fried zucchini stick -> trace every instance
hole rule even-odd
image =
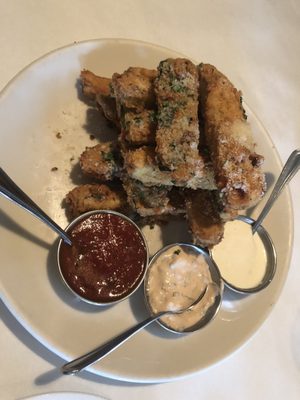
[[[98,76],[88,70],[83,70],[80,75],[82,84],[82,90],[84,95],[91,100],[95,100],[103,112],[104,116],[110,121],[114,123],[118,127],[118,123],[116,107],[116,101],[111,91],[111,79],[103,77]]]
[[[142,217],[168,215],[176,215],[185,213],[184,202],[179,200],[183,197],[178,193],[175,195],[174,191],[171,187],[159,186],[146,187],[140,182],[129,178],[123,179],[123,186],[126,192],[129,205]]]
[[[246,120],[245,112],[242,106],[241,93],[233,86],[229,80],[214,67],[208,64],[201,64],[199,68],[200,84],[200,109],[204,123],[204,128],[206,140],[215,172],[216,181],[220,196],[220,201],[225,211],[244,209],[255,205],[262,197],[265,191],[265,178],[261,168],[263,158],[254,151],[254,144],[250,126]]]
[[[124,167],[131,178],[138,180],[146,186],[164,185],[168,186],[189,187],[187,188],[197,189],[199,188],[212,190],[216,189],[213,171],[210,164],[203,165],[203,161],[199,156],[199,161],[194,164],[194,174],[187,181],[185,175],[182,179],[177,170],[175,171],[161,170],[157,161],[155,149],[150,146],[143,146],[136,149],[130,149],[123,154],[124,158]]]
[[[82,84],[82,88],[83,92],[84,95],[92,100],[95,100],[98,93],[101,93],[108,96],[110,94],[110,90],[109,86],[111,81],[109,78],[101,77],[96,75],[92,72],[88,70],[82,70],[80,76]]]
[[[104,184],[85,184],[76,187],[67,194],[65,199],[68,210],[72,218],[76,217],[88,211],[104,209],[126,212],[129,208],[127,203],[126,194],[121,186],[119,187],[110,187]]]
[[[215,194],[213,191],[203,190],[191,190],[185,191],[186,209],[186,214],[190,230],[195,244],[207,247],[211,247],[219,243],[223,237],[224,231],[224,222],[222,221],[217,208],[215,198]]]
[[[198,147],[199,141],[198,100],[198,74],[196,66],[188,60],[184,59],[168,59],[161,62],[158,67],[158,75],[155,81],[155,90],[157,98],[158,114],[158,128],[156,134],[156,149],[160,162],[171,171],[177,170],[179,176],[188,180],[193,174],[195,164],[199,158]]]
[[[118,112],[120,112],[120,106],[126,110],[134,110],[139,113],[145,109],[152,109],[155,105],[155,97],[153,83],[157,73],[156,71],[143,68],[134,67],[130,67],[123,74],[114,73],[112,77],[112,86],[115,97],[118,99]]]
[[[112,180],[120,175],[121,169],[121,165],[118,152],[116,143],[112,142],[98,144],[92,147],[87,147],[85,151],[81,155],[79,161],[80,166],[83,174],[93,179],[103,181],[107,181]]]

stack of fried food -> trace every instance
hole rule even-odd
[[[182,215],[187,218],[194,243],[210,247],[222,240],[225,222],[236,217],[239,211],[255,205],[262,197],[265,191],[265,178],[261,168],[263,157],[255,153],[252,133],[243,107],[241,94],[224,75],[213,66],[208,64],[196,65],[186,59],[178,58],[161,61],[156,71],[132,66],[121,74],[115,72],[111,78],[101,77],[87,70],[81,71],[82,93],[94,102],[109,121],[114,124],[119,133],[116,141],[98,144],[85,150],[80,157],[80,165],[83,173],[94,181],[74,188],[66,197],[66,202],[73,217],[90,210],[99,209],[117,210],[132,215],[132,211],[143,218],[157,218]]]

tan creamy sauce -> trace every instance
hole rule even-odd
[[[236,220],[226,223],[224,237],[221,243],[214,247],[212,252],[214,260],[218,266],[223,279],[237,288],[248,289],[258,286],[262,281],[266,271],[267,257],[265,248],[258,234],[252,234],[251,225],[241,221]]]
[[[212,280],[208,266],[203,255],[193,252],[188,252],[180,246],[173,246],[161,254],[151,266],[148,273],[148,277],[146,289],[151,309],[155,313],[167,310],[177,310],[189,306],[201,293]],[[176,315],[167,315],[161,318],[162,322],[173,330],[182,331],[194,325],[204,317],[208,309],[214,302],[217,292],[215,286],[211,285],[201,302],[195,306],[192,310]]]

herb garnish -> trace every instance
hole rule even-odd
[[[106,161],[112,161],[114,160],[114,156],[112,152],[108,152],[108,153],[101,151],[102,158]]]

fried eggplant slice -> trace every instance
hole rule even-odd
[[[82,90],[84,95],[88,98],[96,101],[103,113],[106,118],[113,123],[118,126],[119,125],[117,116],[116,105],[116,101],[111,91],[111,79],[105,77],[101,77],[96,75],[88,70],[83,70],[80,75],[82,84]]]
[[[67,194],[65,200],[68,212],[72,218],[74,218],[88,211],[104,209],[125,212],[128,208],[128,206],[126,194],[121,186],[110,187],[103,184],[84,184],[76,187]]]
[[[124,162],[124,169],[129,177],[142,183],[146,186],[158,186],[156,185],[172,186],[172,173],[169,171],[161,171],[158,166],[156,159],[156,155],[154,147],[149,146],[144,146],[137,149],[130,149],[123,154]]]
[[[84,95],[89,98],[93,100],[95,100],[98,93],[108,96],[110,95],[110,85],[111,79],[95,75],[94,73],[88,70],[82,70],[80,76],[82,84],[82,90]]]
[[[153,83],[158,71],[144,68],[135,67],[131,67],[121,74],[115,73],[112,77],[112,85],[114,94],[117,99],[120,106],[128,110],[142,111],[145,109],[152,109],[155,105],[155,96]]]
[[[266,188],[265,179],[261,166],[263,158],[254,151],[255,146],[251,129],[246,119],[245,112],[242,106],[241,94],[224,75],[219,72],[215,67],[208,64],[201,64],[199,68],[200,84],[200,98],[202,118],[204,122],[204,128],[206,141],[209,148],[221,201],[225,211],[245,209],[254,206],[263,196]]]
[[[167,215],[176,215],[185,212],[183,200],[180,203],[180,197],[174,195],[174,193],[171,194],[171,187],[159,186],[145,187],[141,182],[128,178],[123,181],[123,186],[127,194],[128,203],[139,215],[143,217]]]
[[[186,206],[186,214],[190,230],[195,244],[205,247],[211,247],[217,244],[222,240],[224,232],[224,222],[222,221],[216,206],[215,195],[214,191],[200,190],[194,191],[190,190],[185,192]]]
[[[161,206],[165,206],[169,201],[167,195],[171,188],[161,185],[159,186],[145,187],[141,182],[127,178],[123,182],[123,184],[126,189],[127,194],[131,198],[135,199],[139,199],[145,206],[149,207],[153,207],[153,208]]]
[[[158,127],[156,133],[156,151],[160,161],[164,166],[170,170],[181,170],[181,174],[186,174],[186,179],[188,179],[198,159],[199,132],[198,109],[198,88],[199,84],[197,68],[193,63],[185,59],[168,59],[161,62],[158,67],[158,75],[155,81],[155,91],[157,98],[158,113],[157,117],[158,123]]]
[[[180,169],[174,171],[162,170],[157,161],[155,149],[150,146],[144,146],[137,149],[131,149],[125,152],[124,153],[124,168],[130,177],[141,182],[146,186],[152,186],[159,185],[185,187],[196,189],[200,188],[213,190],[216,189],[213,171],[209,163],[204,164],[203,158],[198,154],[198,160],[194,165],[194,169],[187,179],[185,170],[182,174]]]
[[[81,155],[79,161],[81,169],[84,175],[97,180],[103,181],[107,181],[112,180],[120,175],[121,167],[119,156],[116,143],[112,142],[107,142],[109,143],[98,144],[92,147],[87,147],[85,151]]]

